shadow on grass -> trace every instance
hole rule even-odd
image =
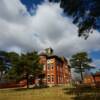
[[[65,94],[68,94],[72,96],[72,100],[100,100],[100,88],[96,89],[98,88],[83,87],[85,88],[81,87],[83,88],[75,87],[77,88],[65,88],[63,89]]]
[[[86,94],[88,95],[82,95],[73,97],[74,100],[100,100],[100,95],[96,95],[92,94],[93,95]]]
[[[12,90],[16,91],[23,91],[32,90],[34,88],[16,88]]]
[[[35,86],[36,87],[28,88],[16,88],[12,90],[17,91],[24,91],[36,89],[40,89],[49,88],[47,86],[43,87],[45,86],[41,87]]]

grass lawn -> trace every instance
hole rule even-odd
[[[51,88],[37,89],[1,89],[0,92],[0,100],[72,100],[71,97],[71,95],[69,95],[65,94],[62,88],[64,87],[49,87]]]

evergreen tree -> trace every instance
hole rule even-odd
[[[0,80],[2,80],[3,74],[3,73],[6,69],[6,68],[2,60],[0,60]]]
[[[8,71],[9,67],[7,63],[8,63],[7,60],[8,60],[7,57],[7,52],[3,51],[0,51],[0,79],[1,81],[4,77],[6,72]]]
[[[20,72],[21,74],[20,69],[20,67],[18,66],[20,59],[20,55],[14,52],[9,52],[7,56],[8,60],[9,58],[10,67],[7,74],[6,73],[6,78],[9,80],[15,81],[19,81],[21,79]]]
[[[60,2],[60,7],[64,9],[64,13],[68,15],[69,16],[73,16],[73,23],[78,25],[79,29],[78,32],[80,33],[77,35],[81,36],[84,36],[86,40],[91,32],[92,34],[93,29],[98,29],[96,30],[100,31],[100,0],[48,0],[51,2]]]
[[[10,57],[12,58],[10,58],[12,63],[12,67],[9,72],[8,74],[9,78],[14,79],[16,79],[18,82],[20,79],[24,79],[23,78],[27,80],[27,88],[29,88],[29,82],[30,76],[34,77],[35,80],[36,76],[40,75],[42,72],[42,65],[39,64],[39,57],[37,53],[38,52],[29,52],[31,53],[22,54],[19,56],[15,54],[17,53],[10,53]]]
[[[89,55],[85,52],[81,52],[79,53],[78,53],[72,56],[70,60],[71,68],[74,68],[76,73],[80,73],[82,82],[83,80],[83,72],[85,72],[85,70],[90,70],[91,68],[95,68],[90,65],[90,64],[92,61],[92,59],[87,56]]]

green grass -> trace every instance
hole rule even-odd
[[[63,87],[50,87],[52,88],[37,89],[4,89],[0,90],[0,100],[72,100],[71,97],[71,95],[65,94],[62,88]]]

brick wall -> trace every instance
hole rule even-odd
[[[55,85],[60,84],[64,84],[68,83],[71,77],[69,76],[71,75],[70,72],[68,65],[68,64],[65,60],[65,62],[60,59],[56,56],[47,57],[46,55],[40,55],[40,63],[44,65],[42,66],[46,67],[43,69],[46,69],[42,71],[46,74],[45,75],[44,81],[45,79],[44,83],[45,81],[47,85],[50,84],[54,84]]]
[[[26,86],[27,82],[26,80],[23,80],[18,83],[14,82],[4,83],[0,83],[0,88],[11,88],[22,87]]]

